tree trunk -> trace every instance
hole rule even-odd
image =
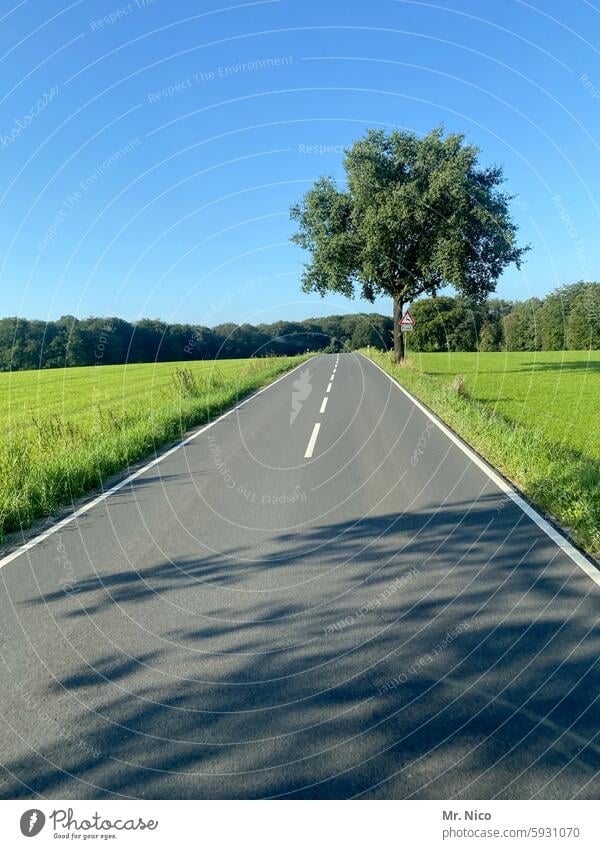
[[[403,332],[400,327],[400,323],[403,313],[403,302],[397,295],[393,301],[393,331],[394,353],[394,360],[398,363],[403,361],[405,356],[404,339]]]

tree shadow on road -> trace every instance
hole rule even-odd
[[[438,510],[363,518],[311,527],[304,535],[280,534],[261,562],[240,562],[243,550],[111,572],[79,582],[70,593],[52,592],[23,604],[22,615],[54,618],[57,642],[43,657],[52,677],[30,653],[27,663],[40,669],[31,697],[49,713],[60,710],[70,734],[57,740],[53,726],[28,737],[25,718],[13,713],[4,758],[3,797],[106,798],[349,798],[355,796],[403,798],[594,797],[600,761],[597,711],[599,639],[592,629],[597,619],[596,587],[507,500],[496,494],[482,496],[474,505],[456,502]]]

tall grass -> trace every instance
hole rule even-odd
[[[388,354],[370,351],[363,351],[425,404],[508,478],[512,480],[528,498],[565,527],[579,544],[597,558],[600,554],[600,461],[595,457],[548,436],[549,430],[542,414],[542,404],[538,420],[530,414],[519,421],[515,421],[502,414],[493,402],[482,402],[471,395],[468,386],[450,367],[428,374],[419,368],[416,358],[403,366],[393,363]],[[504,373],[499,373],[497,386],[505,392],[509,389],[515,373],[506,368]],[[569,400],[565,395],[565,417],[570,413]],[[583,422],[588,408],[581,408],[578,413]],[[440,353],[440,364],[448,357]]]
[[[269,358],[186,365],[167,363],[131,367],[136,377],[136,390],[128,393],[127,366],[76,369],[77,391],[65,390],[60,398],[60,383],[47,372],[19,373],[15,391],[11,393],[9,384],[11,375],[3,375],[3,416],[0,421],[3,431],[0,435],[0,540],[8,533],[25,527],[38,517],[48,515],[100,484],[110,475],[149,455],[166,443],[179,439],[191,427],[204,423],[235,403],[239,399],[264,385],[302,361],[302,357]],[[47,393],[44,388],[48,381],[55,391]],[[64,380],[71,379],[72,370],[65,370]],[[11,410],[11,394],[15,402]]]

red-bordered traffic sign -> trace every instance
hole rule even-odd
[[[400,329],[408,329],[412,330],[415,325],[415,321],[410,311],[411,310],[406,310],[400,322]]]

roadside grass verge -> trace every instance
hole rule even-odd
[[[0,542],[8,532],[25,528],[38,518],[49,515],[102,483],[107,477],[156,452],[166,443],[178,440],[191,428],[205,423],[307,358],[308,355],[288,358],[272,357],[211,362],[142,364],[61,369],[0,374]]]
[[[393,363],[389,354],[371,351],[363,351],[434,412],[493,466],[515,483],[528,499],[557,520],[583,548],[597,558],[600,554],[600,444],[596,406],[600,405],[600,352],[595,352],[589,369],[581,366],[590,352],[546,352],[535,354],[411,354],[407,364],[402,366]],[[547,382],[540,391],[536,377],[536,367]],[[548,386],[562,382],[562,391],[550,393]],[[547,365],[555,361],[558,365],[553,378]],[[564,374],[574,362],[573,374]],[[590,393],[590,403],[580,400]],[[582,447],[582,434],[588,435]],[[560,357],[567,366],[560,367]]]

